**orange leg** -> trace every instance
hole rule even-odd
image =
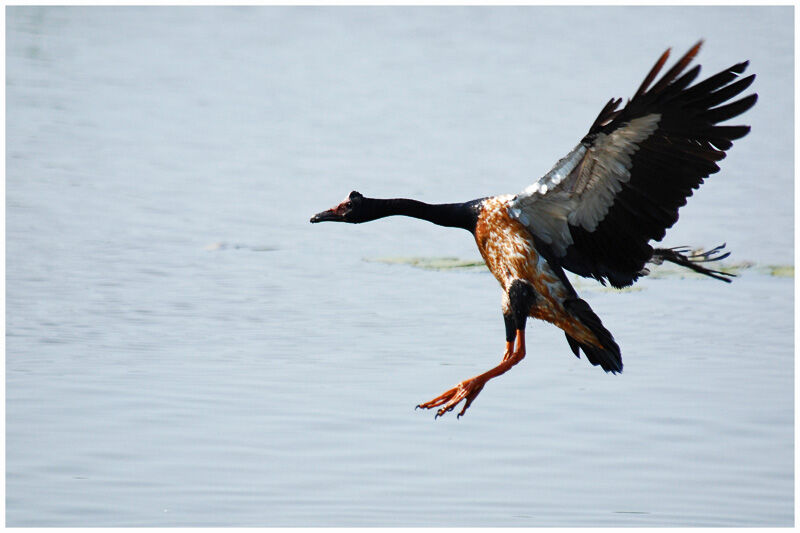
[[[418,405],[417,408],[429,409],[442,406],[437,412],[435,419],[454,409],[462,400],[467,400],[457,416],[458,419],[464,414],[489,380],[505,373],[522,360],[525,356],[525,345],[524,330],[518,329],[516,333],[516,348],[513,342],[507,342],[505,354],[501,363],[486,372],[464,381],[439,396],[428,402]]]

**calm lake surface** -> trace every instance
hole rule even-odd
[[[794,524],[793,181],[793,8],[7,8],[6,12],[6,518],[8,526],[788,526]],[[337,203],[353,188],[367,195],[449,202],[521,191],[576,145],[609,97],[630,97],[665,47],[680,55],[701,37],[707,39],[699,58],[707,75],[749,58],[760,100],[743,121],[754,126],[686,207],[663,243],[709,247],[727,241],[732,263],[749,265],[733,283],[673,275],[655,276],[619,293],[582,279],[575,284],[622,346],[625,373],[611,376],[572,355],[559,329],[531,320],[526,361],[488,385],[463,419],[434,417],[413,407],[499,362],[504,345],[499,286],[486,269],[429,270],[382,258],[480,258],[469,234],[399,217],[361,226],[309,225],[308,217]]]

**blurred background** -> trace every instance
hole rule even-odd
[[[593,526],[785,526],[793,524],[794,13],[792,7],[681,7],[647,7],[60,8],[6,7],[6,518],[8,526]],[[461,421],[412,408],[499,361],[505,343],[498,285],[482,268],[418,268],[445,258],[480,260],[470,234],[400,217],[362,225],[309,225],[309,216],[335,205],[353,188],[366,195],[450,202],[521,191],[577,144],[609,97],[630,97],[663,50],[673,46],[673,60],[702,38],[702,77],[749,58],[760,101],[741,119],[754,130],[735,145],[717,173],[691,199],[663,244],[711,247],[726,241],[740,277],[731,284],[664,273],[619,293],[582,279],[574,283],[622,346],[625,373],[613,377],[572,356],[561,332],[547,323],[530,322],[528,358],[513,371],[489,384]]]

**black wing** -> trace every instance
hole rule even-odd
[[[620,110],[621,99],[612,99],[604,107],[580,144],[542,178],[514,198],[510,204],[510,213],[528,227],[550,260],[579,275],[609,281],[615,288],[630,285],[639,277],[645,264],[654,255],[650,240],[661,240],[678,218],[678,210],[709,175],[719,171],[717,162],[724,158],[733,141],[746,135],[751,127],[718,124],[743,113],[756,103],[756,93],[730,103],[753,82],[755,74],[736,80],[746,69],[748,62],[739,63],[689,88],[700,72],[699,65],[683,73],[702,45],[700,41],[651,87],[669,56],[669,49],[660,57],[630,101]]]

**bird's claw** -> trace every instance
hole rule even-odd
[[[442,406],[436,413],[435,418],[436,419],[448,412],[452,411],[461,401],[466,400],[464,405],[457,416],[458,420],[466,411],[481,391],[485,382],[473,378],[460,383],[436,398],[428,402],[417,405],[415,409],[421,408],[426,409]]]

